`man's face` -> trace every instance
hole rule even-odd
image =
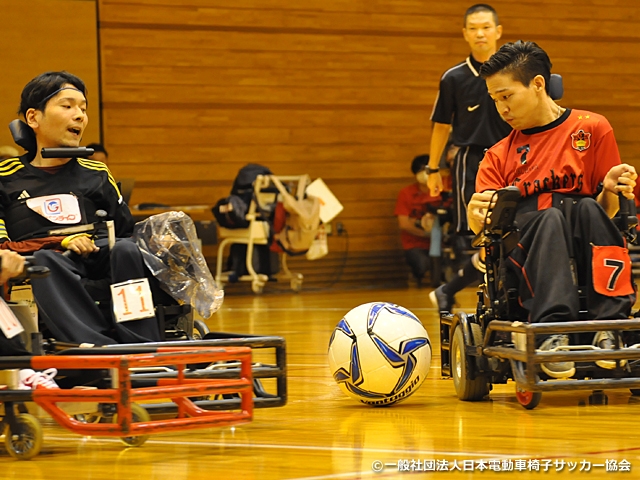
[[[497,42],[501,37],[502,29],[501,25],[496,26],[493,13],[484,11],[472,14],[467,17],[465,28],[463,28],[463,35],[470,47],[472,52],[477,59],[485,60],[496,51],[497,46]]]
[[[533,79],[528,87],[524,86],[520,81],[515,80],[511,74],[499,73],[485,79],[489,94],[495,102],[498,112],[502,117],[513,129],[520,130],[541,126],[540,120],[541,112],[541,98],[544,93],[544,78],[539,75]]]
[[[86,100],[83,94],[70,84],[65,84],[62,90],[48,101],[43,111],[30,108],[25,115],[27,122],[35,132],[39,147],[78,147],[88,122],[88,117],[86,111]]]

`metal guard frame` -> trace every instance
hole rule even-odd
[[[143,345],[137,344],[126,344],[106,346],[99,350],[103,354],[106,348],[109,352],[117,352],[123,354],[139,351],[141,348],[182,347],[249,347],[253,350],[273,349],[273,363],[261,363],[252,365],[252,374],[254,386],[254,408],[272,408],[286,405],[288,396],[287,383],[286,352],[286,343],[284,337],[251,335],[223,332],[208,332],[202,340],[192,340],[148,343]],[[186,373],[186,378],[232,378],[239,374],[237,366],[231,366],[223,369],[216,369],[198,368]],[[207,410],[226,410],[232,408],[238,408],[240,404],[240,398],[221,398],[213,400],[199,400],[194,403],[198,406]],[[143,384],[174,377],[176,372],[161,372],[159,373],[133,373],[133,381]],[[143,405],[150,414],[172,413],[176,411],[175,404],[163,404]],[[276,385],[276,392],[268,392],[263,389],[260,380],[274,378]],[[65,350],[62,354],[75,354],[86,349],[78,349]]]
[[[121,354],[105,354],[105,348],[78,349],[84,354],[24,357],[0,357],[0,368],[30,368],[37,370],[52,368],[73,370],[86,369],[112,369],[117,371],[117,383],[112,388],[89,390],[62,389],[0,390],[0,400],[6,404],[7,421],[12,422],[13,413],[12,402],[33,401],[40,406],[61,426],[82,435],[127,437],[214,426],[232,425],[250,422],[253,417],[253,380],[251,364],[251,349],[247,347],[214,348],[194,345],[190,347],[161,346],[154,348],[145,348],[143,353]],[[84,423],[74,419],[56,404],[60,402],[85,402],[115,404],[117,408],[118,423]],[[133,422],[131,406],[133,402],[167,398],[171,398],[177,408],[177,418],[164,419],[145,422]],[[183,373],[189,363],[230,361],[240,362],[239,375],[235,378],[190,378]],[[239,411],[212,412],[198,407],[189,397],[216,394],[236,394],[240,396],[238,403]],[[177,370],[175,378],[162,380],[153,386],[134,387],[135,375],[130,372],[131,368],[168,366],[175,366]]]
[[[462,329],[465,343],[465,352],[470,359],[475,358],[477,362],[469,362],[469,378],[474,379],[477,374],[487,374],[491,376],[486,359],[493,358],[508,360],[511,365],[511,374],[517,388],[532,392],[568,390],[599,390],[623,388],[640,388],[640,363],[631,367],[631,362],[640,360],[640,348],[631,347],[585,350],[574,349],[569,351],[551,352],[535,351],[535,339],[537,335],[545,335],[607,331],[612,331],[617,339],[624,331],[640,331],[640,319],[600,320],[579,321],[532,324],[499,320],[493,320],[489,322],[484,333],[483,346],[473,346],[468,317],[464,314],[450,315],[441,315],[441,367],[443,376],[451,376],[450,357],[450,334],[459,324]],[[526,368],[548,362],[594,362],[598,360],[618,361],[615,370],[598,369],[597,378],[581,378],[542,380],[538,375],[537,368]],[[497,331],[524,334],[526,338],[526,350],[520,350],[512,346],[493,346],[488,343]],[[620,367],[619,360],[628,360],[627,367]],[[581,367],[577,365],[578,374]]]

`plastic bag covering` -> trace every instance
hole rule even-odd
[[[218,288],[209,269],[200,249],[193,220],[184,213],[173,211],[151,216],[135,225],[133,237],[142,252],[145,263],[152,273],[159,281],[163,289],[179,302],[190,304],[204,318],[208,318],[220,308],[224,298],[224,291]]]

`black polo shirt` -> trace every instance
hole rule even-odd
[[[511,132],[511,128],[498,114],[494,101],[489,96],[485,81],[478,74],[481,64],[470,55],[466,60],[446,71],[441,78],[438,96],[431,117],[432,122],[453,125],[453,143],[458,146],[477,146],[487,148],[492,146]]]

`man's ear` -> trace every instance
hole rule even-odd
[[[496,35],[496,40],[499,40],[502,36],[503,30],[502,25],[497,25],[496,27],[496,31],[497,37]]]
[[[546,82],[543,76],[541,75],[537,75],[533,78],[532,82],[536,91],[545,91],[545,88]]]
[[[42,112],[34,108],[29,108],[25,114],[25,120],[28,126],[34,129],[39,126],[39,122],[42,117]]]

